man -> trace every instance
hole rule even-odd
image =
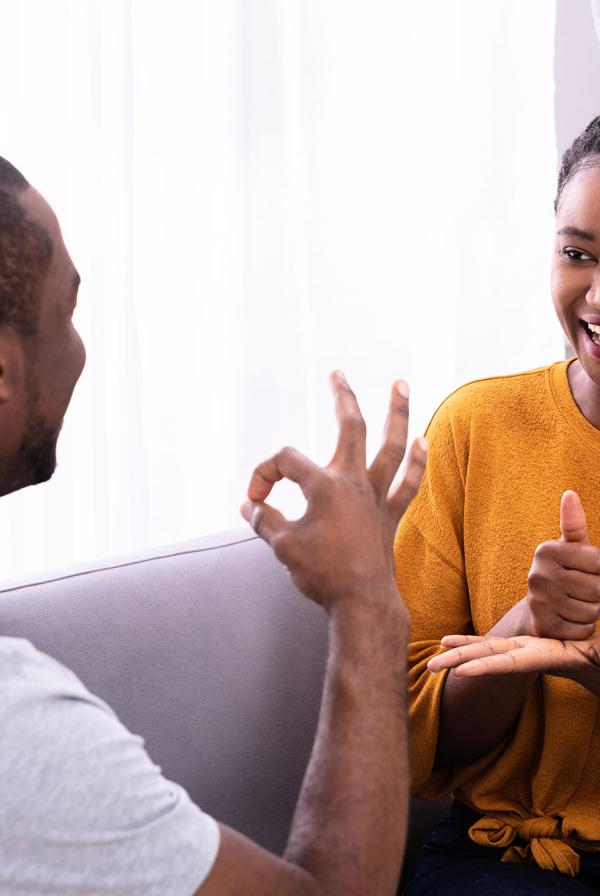
[[[102,701],[90,694],[74,675],[23,640],[0,636],[0,892],[10,894],[118,894],[124,896],[317,896],[395,893],[405,838],[408,769],[406,740],[405,667],[409,622],[393,578],[392,543],[396,525],[419,485],[426,453],[421,439],[411,447],[403,479],[390,489],[407,444],[408,392],[404,383],[394,385],[383,444],[373,464],[366,469],[364,424],[355,397],[339,371],[331,377],[340,432],[334,459],[322,469],[289,447],[255,468],[242,513],[285,565],[299,588],[328,611],[330,622],[329,657],[316,739],[283,859],[275,856],[201,812],[178,785],[164,779],[147,755],[140,739],[130,734]],[[58,223],[47,203],[10,164],[0,158],[0,493],[49,479],[55,466],[55,445],[64,414],[85,360],[82,343],[72,324],[79,278],[64,245]],[[303,519],[292,524],[265,502],[274,483],[284,477],[299,483],[309,503]]]

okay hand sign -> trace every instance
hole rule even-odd
[[[366,426],[355,396],[342,373],[336,370],[330,379],[339,429],[339,438],[332,461],[326,467],[319,467],[295,449],[285,448],[256,467],[251,477],[247,501],[242,507],[242,515],[272,547],[277,557],[288,569],[295,583],[305,594],[329,609],[337,602],[357,599],[365,601],[393,583],[393,541],[398,522],[418,489],[425,466],[426,442],[418,438],[409,450],[403,475],[395,487],[390,487],[405,455],[408,427],[408,387],[401,381],[393,384],[383,442],[370,468],[366,466]],[[298,521],[289,521],[266,501],[275,483],[284,478],[297,482],[309,503],[304,516]]]

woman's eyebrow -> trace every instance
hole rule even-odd
[[[594,242],[596,238],[594,234],[591,233],[572,226],[565,226],[558,231],[558,235],[563,235],[572,236],[592,242]]]

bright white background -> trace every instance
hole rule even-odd
[[[362,403],[375,450],[392,379],[403,375],[412,385],[414,435],[423,429],[439,400],[464,380],[540,365],[562,357],[562,340],[551,309],[548,284],[556,164],[553,98],[554,3],[549,0],[452,0],[285,0],[0,0],[0,153],[14,162],[54,206],[83,281],[76,321],[87,345],[89,361],[70,408],[59,445],[59,467],[51,483],[0,500],[3,577],[240,526],[238,509],[253,464],[284,444],[293,444],[323,463],[329,458],[335,436],[326,374],[337,365],[345,370]],[[290,491],[280,493],[284,509],[299,510]]]

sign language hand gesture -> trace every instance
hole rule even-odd
[[[395,487],[391,486],[405,453],[408,427],[408,387],[401,381],[393,384],[383,442],[372,464],[366,467],[366,426],[354,394],[342,373],[336,370],[330,378],[339,428],[339,438],[332,461],[322,469],[295,449],[287,447],[257,466],[252,475],[248,491],[248,501],[242,506],[241,513],[260,536],[271,545],[278,559],[285,565],[298,588],[328,610],[341,602],[375,600],[383,587],[387,596],[393,583],[393,538],[399,521],[418,489],[425,466],[426,444],[424,439],[417,439],[409,450],[403,475]],[[299,521],[289,521],[266,501],[275,483],[284,478],[297,482],[307,500],[307,511]]]
[[[600,694],[600,633],[595,632],[595,625],[600,615],[600,551],[590,544],[584,510],[578,495],[572,491],[566,491],[562,497],[560,511],[561,540],[542,543],[536,550],[528,581],[529,587],[527,598],[531,630],[535,636],[520,635],[507,638],[490,636],[452,635],[442,638],[441,645],[449,650],[429,660],[428,667],[433,673],[453,667],[456,677],[475,677],[494,674],[529,673],[553,674],[578,681],[596,694]]]
[[[596,622],[600,615],[600,552],[590,544],[584,510],[578,495],[573,491],[566,491],[562,497],[560,509],[561,540],[544,542],[536,550],[528,578],[527,606],[529,615],[529,629],[532,635],[563,640],[585,640],[593,634]]]
[[[510,638],[484,637],[469,635],[455,635],[444,637],[441,642],[443,646],[449,648],[446,653],[438,655],[429,661],[428,667],[431,672],[438,672],[444,669],[453,668],[457,677],[474,677],[488,675],[520,673],[541,673],[552,674],[578,681],[597,694],[600,689],[600,635],[596,634],[587,640],[566,641],[528,636],[517,636]]]

